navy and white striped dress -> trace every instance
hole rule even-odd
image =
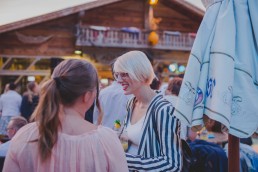
[[[180,123],[178,119],[173,115],[174,108],[170,102],[163,98],[163,95],[157,94],[152,100],[147,110],[143,125],[143,133],[141,138],[139,147],[138,151],[138,155],[134,155],[126,153],[128,168],[133,171],[164,171],[179,172],[182,167],[182,158],[180,136]],[[128,102],[128,112],[127,116],[125,120],[125,127],[131,118],[132,111],[134,102],[137,99],[133,98]]]

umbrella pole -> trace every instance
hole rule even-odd
[[[240,158],[239,147],[239,138],[234,136],[230,134],[229,133],[228,144],[228,171],[231,172],[239,172],[240,170],[240,160],[239,156]]]

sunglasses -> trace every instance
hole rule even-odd
[[[117,81],[120,77],[120,79],[125,79],[130,76],[129,75],[128,73],[120,72],[116,72],[114,73],[114,77]]]

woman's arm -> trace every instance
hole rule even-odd
[[[147,131],[146,142],[143,148],[145,153],[147,152],[149,158],[145,158],[140,155],[136,155],[126,154],[128,166],[130,170],[145,171],[169,171],[178,172],[181,170],[182,166],[181,146],[180,139],[180,124],[178,119],[172,115],[173,111],[173,107],[169,105],[165,105],[165,107],[161,107],[160,110],[156,110],[155,119],[152,118],[148,126]],[[156,151],[160,152],[160,156],[153,157],[150,155],[154,153],[150,151]],[[152,137],[152,134],[156,136],[157,137]],[[158,140],[158,144],[157,142],[156,138]]]

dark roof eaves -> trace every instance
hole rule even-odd
[[[102,6],[107,5],[112,3],[122,1],[120,0],[97,0],[99,1],[95,1],[88,3],[84,4],[68,8],[54,12],[43,15],[38,16],[19,21],[4,25],[0,26],[0,33],[2,33],[10,31],[32,25],[47,21],[58,18],[73,14],[77,13],[78,12],[91,9]]]

